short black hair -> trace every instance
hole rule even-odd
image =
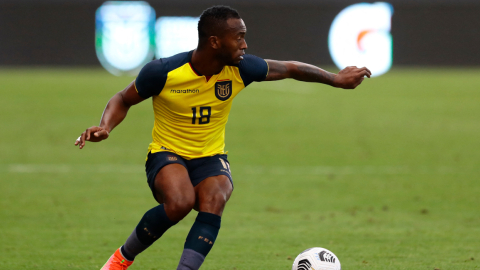
[[[239,19],[241,18],[238,12],[234,9],[228,6],[216,5],[218,6],[213,6],[203,11],[200,17],[198,24],[198,30],[199,40],[207,38],[211,36],[217,36],[221,34],[219,31],[223,30],[223,26],[229,18],[234,18]]]

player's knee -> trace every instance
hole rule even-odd
[[[181,198],[165,203],[165,210],[167,214],[172,221],[179,221],[183,219],[193,208],[195,203],[195,199],[192,195],[192,197]]]
[[[227,194],[228,193],[217,193],[209,194],[206,196],[204,196],[200,202],[200,210],[204,209],[208,212],[214,212],[212,213],[222,212],[230,196],[231,191]]]

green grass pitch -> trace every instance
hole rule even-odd
[[[225,210],[219,238],[201,269],[290,269],[296,255],[307,248],[317,246],[332,250],[339,258],[344,269],[410,270],[414,269],[469,270],[480,269],[480,69],[395,69],[386,75],[366,80],[356,91],[342,90],[316,84],[291,81],[253,83],[235,99],[227,128],[226,143],[236,188]],[[145,211],[156,205],[147,186],[143,166],[153,123],[151,100],[132,108],[126,120],[113,132],[108,140],[97,144],[90,143],[81,151],[72,144],[84,129],[97,123],[108,99],[128,84],[133,78],[111,76],[101,69],[0,69],[0,269],[99,269],[115,249],[122,245]],[[131,270],[175,269],[188,231],[195,217],[193,212],[138,258]]]

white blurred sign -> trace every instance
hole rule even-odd
[[[334,20],[331,26],[329,34],[329,47],[330,53],[334,62],[338,68],[342,69],[348,66],[356,66],[361,67],[365,66],[371,70],[373,76],[378,76],[384,74],[391,68],[392,62],[392,37],[390,33],[391,25],[391,17],[393,13],[393,8],[389,3],[377,2],[372,4],[366,3],[361,3],[352,5],[346,8],[339,13]]]
[[[197,27],[199,19],[198,17],[160,17],[157,21],[155,26],[156,34],[156,58],[168,57],[178,53],[192,50],[196,48],[198,43],[198,34]]]
[[[153,59],[154,51],[154,34],[155,12],[153,8],[147,3],[142,1],[107,1],[97,9],[96,16],[96,50],[98,58],[103,67],[116,76],[124,74],[136,75],[141,68],[147,63]]]

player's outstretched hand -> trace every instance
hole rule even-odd
[[[337,74],[335,79],[334,82],[334,86],[345,89],[355,89],[363,80],[366,75],[369,79],[371,75],[370,69],[366,68],[367,67],[358,68],[355,66],[348,66],[342,70]]]
[[[79,146],[79,149],[81,149],[85,146],[85,142],[88,141],[95,142],[99,142],[108,138],[110,133],[106,130],[100,127],[94,126],[92,126],[82,133],[80,137],[79,136],[75,142],[75,146]]]

